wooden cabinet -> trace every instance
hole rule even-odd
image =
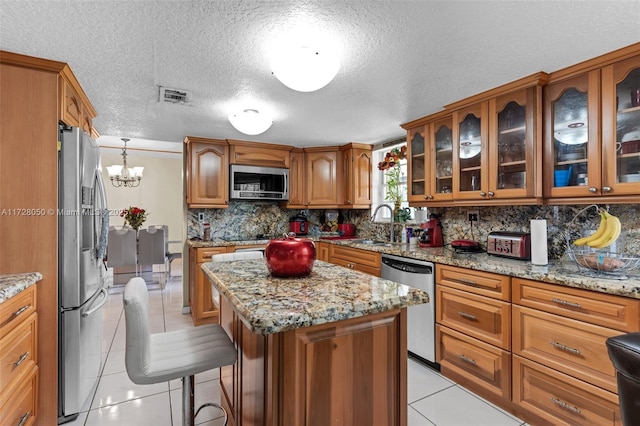
[[[379,277],[381,273],[381,254],[377,252],[368,251],[335,244],[329,244],[329,262],[352,269],[367,273]]]
[[[229,194],[229,147],[226,141],[220,140],[199,138],[187,136],[184,141],[186,145],[185,163],[186,183],[186,200],[189,208],[228,208]]]
[[[338,207],[346,209],[369,208],[371,205],[371,186],[372,164],[372,147],[369,145],[351,143],[341,147],[343,158],[343,172],[341,178],[345,193],[342,204]]]
[[[290,156],[291,146],[261,143],[235,140],[227,140],[230,147],[230,164],[239,164],[259,166],[283,168],[289,168],[290,164]]]
[[[619,335],[626,331],[637,331],[639,300],[595,293],[586,290],[563,287],[522,279],[513,279],[513,337],[512,341],[513,359],[513,403],[525,410],[521,417],[531,422],[574,423],[580,419],[579,424],[621,424],[617,396],[616,372],[609,359],[605,342],[608,337]]]
[[[9,425],[26,424],[31,425],[35,423],[37,417],[38,381],[38,332],[36,286],[33,285],[0,305],[0,423]]]
[[[623,197],[620,201],[634,201],[640,193],[637,177],[640,172],[640,105],[635,101],[632,105],[631,92],[640,87],[640,43],[551,74],[550,84],[545,87],[544,120],[544,141],[545,145],[544,178],[545,197],[554,198],[554,203],[574,203],[581,197],[589,197],[592,203],[597,196],[603,202]]]
[[[318,241],[319,242],[315,242],[316,252],[316,259],[322,261],[329,262],[330,260],[330,250],[329,243]]]
[[[211,284],[201,267],[203,263],[210,262],[213,255],[228,252],[228,247],[214,247],[210,248],[190,248],[189,253],[189,303],[193,325],[199,325],[219,322],[219,311],[212,297]]]
[[[342,185],[338,178],[338,171],[342,169],[342,164],[343,159],[339,152],[339,147],[329,148],[305,148],[305,186],[306,200],[305,205],[311,208],[336,208],[342,200],[338,198],[343,194]]]
[[[452,191],[453,169],[452,122],[451,113],[440,113],[403,125],[407,130],[408,152],[408,202],[413,203],[423,203],[432,204],[432,202],[449,201],[453,199]]]
[[[290,152],[289,179],[289,200],[287,204],[287,208],[297,208],[302,209],[307,208],[306,204],[305,193],[306,178],[305,169],[305,157],[304,150],[300,148],[295,148]]]
[[[65,109],[62,81],[69,82],[81,104],[81,112],[94,118],[95,113],[88,98],[67,64],[0,50],[0,165],[2,176],[2,189],[0,193],[0,205],[4,209],[38,209],[58,211],[58,154],[59,124]],[[9,274],[37,271],[41,273],[43,278],[37,285],[38,317],[38,344],[36,350],[38,362],[37,379],[38,385],[33,387],[37,393],[37,405],[36,409],[39,425],[56,425],[58,414],[58,322],[59,311],[57,306],[58,294],[57,278],[58,274],[58,215],[42,215],[36,219],[32,216],[3,216],[0,220],[0,274]],[[25,158],[29,159],[29,169],[36,171],[25,180]],[[15,424],[18,422],[5,422],[2,416],[0,424]],[[4,405],[0,410],[0,417],[6,413]]]
[[[406,325],[406,309],[386,312],[268,335],[259,335],[251,332],[234,312],[226,297],[221,297],[220,313],[222,326],[235,344],[238,352],[238,359],[234,365],[222,367],[220,372],[221,402],[229,414],[229,425],[292,425],[364,424],[385,426],[406,424],[406,341],[401,331]]]
[[[446,265],[436,265],[436,360],[440,363],[442,374],[454,380],[485,398],[507,409],[511,406],[511,323],[510,278],[506,276]]]
[[[81,88],[75,79],[71,78],[64,74],[59,76],[59,82],[60,92],[59,96],[60,102],[60,121],[70,126],[79,127],[93,138],[96,138],[97,132],[93,127],[93,119],[98,115],[84,94]]]

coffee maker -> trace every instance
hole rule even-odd
[[[436,214],[431,214],[429,220],[420,224],[423,231],[422,235],[419,241],[419,245],[423,247],[443,247],[443,239],[442,226],[440,220]]]

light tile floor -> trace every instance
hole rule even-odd
[[[99,382],[86,402],[78,419],[66,424],[70,426],[179,426],[181,422],[181,380],[152,385],[134,385],[126,374],[124,361],[125,337],[125,323],[122,301],[123,286],[111,288],[109,299],[103,311],[103,357],[102,372]],[[410,358],[408,364],[408,426],[502,426],[517,426],[525,423],[496,407],[444,377],[436,371]],[[162,289],[158,286],[149,286],[151,332],[171,331],[193,326],[189,315],[182,314],[182,280],[180,276],[173,276]],[[196,407],[205,402],[219,402],[220,394],[218,370],[213,370],[196,376]],[[196,425],[221,426],[223,422],[221,411],[213,407],[205,407],[196,419]],[[174,267],[174,274],[180,268]]]

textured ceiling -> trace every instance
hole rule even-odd
[[[640,1],[250,1],[67,1],[0,0],[0,49],[68,62],[99,114],[94,124],[102,135],[101,142],[123,137],[180,143],[185,135],[252,140],[301,146],[334,145],[350,142],[376,143],[404,136],[400,124],[441,110],[444,105],[541,70],[549,72],[640,41]],[[317,92],[299,93],[284,86],[269,72],[269,52],[275,40],[301,28],[322,35],[326,41],[334,44],[341,59],[341,68],[333,82]],[[262,135],[248,136],[235,131],[226,118],[233,110],[250,107],[272,114],[275,124]],[[159,85],[191,92],[191,101],[185,105],[158,103]]]

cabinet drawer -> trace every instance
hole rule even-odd
[[[627,332],[636,332],[640,325],[639,300],[599,293],[591,291],[521,279],[513,278],[513,303],[541,310],[579,320]]]
[[[23,321],[36,311],[36,286],[32,285],[17,295],[0,304],[0,338],[3,337]]]
[[[485,397],[487,393],[501,398],[510,399],[510,387],[511,381],[510,377],[511,359],[510,353],[496,347],[477,340],[456,331],[437,324],[436,329],[437,352],[436,357],[441,366],[442,373]]]
[[[596,426],[610,425],[622,426],[617,395],[586,383],[518,356],[513,355],[513,402],[549,424],[556,425],[592,425]]]
[[[332,259],[339,258],[346,261],[379,269],[381,265],[381,253],[371,251],[358,249],[331,244],[330,247],[330,254],[331,262],[339,264]]]
[[[14,386],[15,392],[12,392],[11,397],[5,401],[0,401],[0,425],[15,425],[30,426],[34,424],[36,420],[38,401],[38,368],[34,367],[29,375],[23,378],[16,389]]]
[[[514,305],[512,309],[513,313],[513,353],[545,365],[615,393],[617,393],[616,376],[615,369],[609,360],[605,342],[607,338],[621,334],[618,331],[590,324],[527,308]]]
[[[30,369],[36,362],[37,346],[37,313],[31,315],[10,333],[0,340],[0,390],[6,389],[8,384],[14,380],[23,373]]]
[[[227,247],[213,247],[211,248],[199,248],[195,250],[197,254],[196,259],[197,263],[211,262],[211,257],[216,254],[227,253]]]
[[[456,288],[478,294],[503,300],[510,301],[510,277],[491,273],[477,271],[469,269],[445,265],[439,265],[436,269],[436,283],[450,287]]]
[[[454,329],[506,350],[510,350],[511,342],[511,307],[509,303],[450,288],[436,286],[436,316],[438,323]]]
[[[374,267],[361,264],[350,260],[346,260],[342,258],[334,257],[332,259],[332,263],[341,266],[351,269],[369,274],[375,276],[379,277],[381,275],[381,271],[380,267]]]

